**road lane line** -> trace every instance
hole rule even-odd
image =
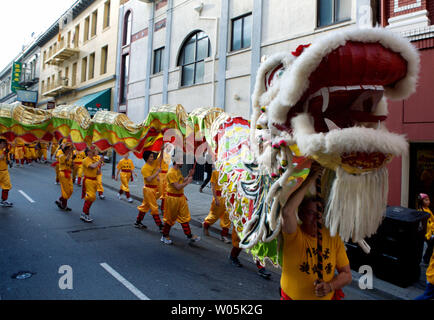
[[[136,296],[141,300],[151,300],[133,285],[112,268],[106,263],[100,263],[101,266],[115,278],[120,282]]]
[[[34,203],[35,201],[27,195],[24,191],[20,190],[19,191],[29,202]]]

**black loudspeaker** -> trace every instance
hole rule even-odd
[[[407,287],[413,283],[418,281],[420,276],[420,264],[422,256],[424,241],[424,224],[429,215],[428,213],[402,207],[387,207],[385,219],[380,226],[376,234],[372,237],[371,246],[371,261],[374,274],[379,278],[402,287]]]

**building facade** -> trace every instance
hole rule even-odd
[[[389,204],[414,208],[417,194],[421,192],[429,194],[432,199],[434,195],[434,110],[433,106],[434,94],[432,87],[434,80],[434,27],[432,23],[434,18],[434,0],[387,0],[382,2],[382,25],[409,38],[419,50],[421,62],[421,69],[416,93],[403,101],[389,101],[389,115],[387,123],[389,130],[407,135],[410,144],[409,153],[401,158],[394,159],[390,165],[389,169],[390,189]]]
[[[116,80],[116,65],[117,45],[119,0],[82,0],[75,2],[71,8],[50,28],[46,31],[40,41],[41,61],[40,71],[39,92],[40,97],[38,107],[43,108],[50,108],[64,104],[68,105],[72,104],[86,107],[91,115],[95,114],[98,110],[113,110],[114,91]]]
[[[281,51],[294,50],[298,45],[312,42],[317,37],[329,31],[352,26],[357,23],[357,9],[364,5],[376,10],[376,1],[344,0],[319,1],[315,0],[291,1],[269,0],[161,0],[122,0],[120,11],[120,52],[118,58],[120,70],[119,93],[119,110],[138,122],[143,120],[151,107],[166,104],[182,104],[187,111],[200,107],[220,107],[227,112],[250,118],[250,98],[253,90],[256,73],[262,57]],[[371,25],[376,23],[371,14]]]

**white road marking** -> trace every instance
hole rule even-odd
[[[34,203],[35,201],[27,195],[24,191],[20,190],[19,191],[29,202]]]
[[[106,263],[100,263],[101,266],[115,278],[120,282],[136,296],[141,300],[150,300],[150,298],[149,298],[128,281]]]

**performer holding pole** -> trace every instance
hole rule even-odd
[[[146,162],[141,170],[144,179],[143,196],[143,201],[141,205],[137,207],[139,211],[137,218],[136,217],[135,227],[143,229],[148,228],[141,223],[146,213],[150,210],[153,218],[160,231],[163,229],[163,224],[160,218],[159,213],[157,201],[158,196],[159,180],[159,175],[161,171],[158,160],[156,160],[157,154],[153,152],[149,151],[144,151],[143,158]]]
[[[83,165],[84,178],[82,188],[82,199],[85,200],[83,208],[83,212],[79,218],[85,222],[92,222],[89,211],[92,204],[96,199],[97,181],[98,168],[100,167],[103,160],[102,157],[97,158],[98,150],[93,146],[87,150],[87,157],[83,161],[82,165]]]
[[[130,195],[129,185],[129,181],[133,179],[133,175],[137,177],[137,175],[134,171],[135,166],[134,165],[132,160],[128,158],[130,153],[126,153],[123,158],[119,162],[117,166],[117,171],[115,179],[117,182],[120,174],[121,184],[120,189],[118,194],[118,198],[121,199],[123,192],[125,192],[127,199],[128,202],[132,203],[134,201],[133,200]]]
[[[9,191],[12,187],[8,170],[8,157],[7,142],[4,138],[0,138],[0,186],[2,190],[2,193],[0,205],[6,207],[12,207],[13,203],[7,201],[8,197]]]
[[[173,243],[169,236],[170,228],[177,222],[181,223],[184,233],[191,242],[195,242],[200,240],[200,237],[192,234],[189,223],[191,219],[190,212],[188,206],[187,200],[184,194],[184,188],[193,181],[194,168],[190,170],[188,175],[185,179],[180,170],[182,163],[179,159],[175,159],[172,169],[171,167],[167,174],[167,193],[164,208],[164,225],[161,240],[164,244],[171,244]]]
[[[67,201],[71,196],[73,192],[72,169],[73,171],[73,146],[68,142],[62,146],[62,152],[59,156],[59,179],[61,187],[61,197],[57,200],[55,202],[59,208],[65,211],[72,211],[67,205]]]
[[[160,154],[160,165],[161,171],[159,175],[159,191],[161,202],[161,211],[164,212],[164,207],[165,199],[167,191],[167,181],[166,177],[169,167],[169,165],[171,161],[171,156],[166,151],[166,147],[169,145],[167,144],[163,146],[163,147]]]

